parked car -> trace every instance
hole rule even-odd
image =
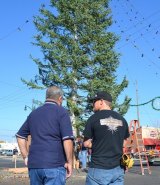
[[[6,155],[6,150],[2,149],[1,151],[1,155]]]
[[[13,150],[7,150],[6,153],[7,156],[12,156],[13,154]]]
[[[1,155],[12,156],[13,154],[13,150],[11,149],[2,149],[1,151]]]

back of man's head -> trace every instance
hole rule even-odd
[[[56,100],[60,99],[58,98],[63,96],[63,92],[59,87],[55,86],[51,86],[47,89],[46,94],[46,99],[51,99]]]

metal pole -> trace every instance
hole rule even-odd
[[[14,158],[15,165],[15,169],[17,165],[16,166],[17,162],[17,155],[15,155],[15,160]]]
[[[137,115],[138,125],[140,122],[139,112],[138,99],[138,84],[136,80],[136,99],[137,107],[136,105],[137,109]],[[139,126],[140,126],[140,125],[139,124]]]

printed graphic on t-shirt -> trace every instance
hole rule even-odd
[[[114,118],[110,116],[109,118],[101,119],[100,120],[100,125],[106,125],[107,126],[109,131],[112,131],[112,133],[117,131],[117,130],[119,126],[123,126],[122,120],[114,119]]]

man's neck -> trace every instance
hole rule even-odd
[[[99,109],[100,111],[103,110],[110,110],[112,109],[108,106],[104,106]]]
[[[59,102],[53,99],[46,99],[45,102],[52,102],[59,105]]]

